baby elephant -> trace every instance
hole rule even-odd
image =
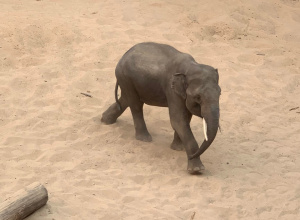
[[[221,90],[218,84],[219,78],[218,71],[210,66],[197,63],[191,55],[183,53],[168,45],[148,42],[138,44],[134,46],[125,53],[116,66],[115,73],[117,80],[115,91],[116,102],[113,104],[103,113],[101,121],[106,124],[110,124],[115,123],[117,119],[126,109],[129,105],[134,121],[136,139],[148,142],[152,140],[145,123],[143,113],[143,107],[144,103],[155,106],[168,107],[171,124],[174,130],[174,138],[170,148],[176,150],[186,150],[188,161],[187,171],[193,174],[201,172],[204,168],[199,156],[209,147],[215,138],[219,125],[219,99]],[[191,130],[190,123],[193,114],[203,119],[204,135],[205,139],[199,149],[197,143]],[[117,95],[118,85],[121,89],[121,97],[118,99]]]

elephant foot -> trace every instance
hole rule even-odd
[[[144,142],[150,142],[152,141],[152,137],[148,132],[144,132],[142,133],[137,133],[136,135],[136,139]]]
[[[116,122],[116,118],[114,117],[110,117],[112,116],[106,115],[104,112],[101,119],[101,123],[102,121],[103,123],[108,125],[111,124],[115,123]]]
[[[187,169],[190,174],[200,174],[203,170],[204,172],[205,168],[200,159],[201,158],[193,158],[195,159],[188,160],[188,165]]]
[[[102,115],[101,122],[105,123],[106,124],[111,124],[115,123],[117,119],[123,112],[127,107],[125,106],[123,106],[123,111],[120,110],[118,104],[116,103],[112,104]]]
[[[117,111],[114,107],[109,107],[102,115],[101,122],[103,122],[103,123],[108,125],[111,124],[115,123],[119,115]],[[114,106],[113,104],[112,106]]]
[[[173,140],[172,144],[171,142],[171,147],[170,148],[177,151],[184,151],[185,149],[183,144],[181,143],[183,142],[177,142]]]

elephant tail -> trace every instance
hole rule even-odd
[[[119,85],[117,80],[115,87],[115,99],[117,104],[120,111],[122,110],[121,105],[118,99],[118,89]]]

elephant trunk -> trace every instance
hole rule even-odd
[[[200,156],[211,144],[214,140],[216,136],[219,126],[219,106],[217,105],[213,106],[211,106],[208,111],[204,109],[208,109],[207,108],[203,108],[204,111],[203,110],[202,116],[204,120],[203,119],[203,124],[206,120],[207,126],[206,128],[204,124],[204,132],[205,134],[206,132],[205,139],[200,147],[197,151],[197,152],[192,155],[189,156],[189,159],[192,159]],[[205,131],[207,128],[207,134],[206,131]]]

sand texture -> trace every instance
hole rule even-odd
[[[277,219],[289,220],[300,219],[300,0],[271,0],[267,1],[215,0],[206,1],[158,0],[80,0],[0,0],[0,203],[16,191],[37,181],[43,184],[49,192],[49,200],[46,206],[26,219],[31,220],[65,220],[74,219],[125,220],[182,219],[186,220]],[[112,125],[105,125],[100,122],[102,112],[114,101],[115,76],[114,69],[121,56],[133,45],[145,41],[151,41],[169,44],[184,52],[189,53],[200,63],[207,64],[219,69],[222,92],[220,102],[222,131],[211,146],[201,157],[206,169],[202,175],[192,176],[186,172],[187,161],[185,153],[171,150],[170,146],[173,136],[167,108],[145,106],[145,119],[154,142],[146,143],[135,140],[133,120],[129,109]],[[198,142],[203,142],[202,121],[194,116],[191,126]],[[80,93],[90,94],[90,98]]]

